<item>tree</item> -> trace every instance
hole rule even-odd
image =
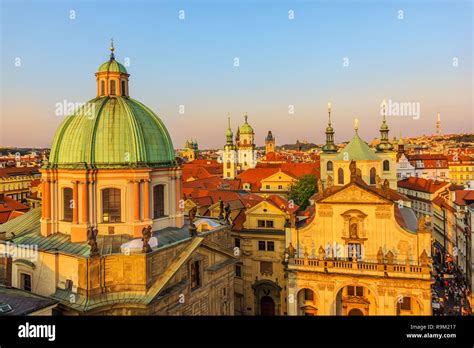
[[[289,195],[289,199],[293,201],[296,204],[300,206],[300,208],[304,210],[309,204],[309,198],[317,192],[317,180],[315,176],[311,175],[304,175],[300,177],[299,176],[298,180],[291,185]]]

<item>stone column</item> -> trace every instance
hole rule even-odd
[[[83,181],[85,182],[81,182],[81,209],[82,213],[81,218],[81,223],[86,224],[88,224],[89,220],[88,211],[88,185],[87,181]]]
[[[143,196],[144,194],[143,201],[143,219],[145,220],[149,220],[150,218],[150,204],[149,185],[150,179],[149,181],[148,179],[143,181]]]
[[[133,185],[134,203],[133,201],[134,206],[133,208],[134,214],[134,220],[135,222],[140,221],[140,202],[139,185],[139,181],[135,181],[134,180]]]
[[[78,183],[77,181],[73,181],[73,213],[72,224],[77,224],[78,222],[78,198]]]
[[[51,180],[47,179],[43,181],[43,207],[42,211],[44,216],[44,219],[48,219],[47,220],[51,219],[51,196],[50,181]]]

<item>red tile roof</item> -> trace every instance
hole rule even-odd
[[[428,193],[434,193],[439,190],[450,185],[450,182],[436,181],[436,182],[430,179],[426,179],[414,177],[410,177],[405,179],[398,182],[398,187]]]
[[[38,167],[12,167],[8,168],[0,168],[0,177],[7,177],[22,176],[38,174],[40,173]]]
[[[295,178],[305,175],[314,175],[319,177],[319,164],[315,163],[258,163],[256,167],[247,170],[239,174],[238,177],[241,181],[242,185],[246,183],[251,184],[251,192],[259,192],[261,188],[261,181],[266,178],[280,171]]]
[[[456,190],[455,193],[455,198],[454,202],[456,205],[463,206],[468,205],[472,202],[474,201],[474,190]]]
[[[0,223],[4,223],[10,220],[10,215],[14,212],[21,211],[25,212],[29,210],[29,207],[7,196],[2,197],[4,198],[0,198]]]

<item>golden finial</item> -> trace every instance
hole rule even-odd
[[[110,54],[111,59],[114,59],[114,52],[115,50],[114,45],[113,38],[111,38],[111,47],[110,45],[111,56]]]
[[[330,127],[331,123],[331,102],[328,102],[328,124]]]
[[[384,123],[386,119],[386,111],[387,103],[385,99],[382,102],[381,107],[382,105],[383,121]]]
[[[357,135],[358,127],[359,129],[358,125],[359,121],[358,118],[355,118],[354,123],[354,128]]]

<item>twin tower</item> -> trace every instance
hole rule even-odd
[[[228,117],[228,128],[226,134],[226,143],[224,147],[223,160],[223,165],[224,169],[223,171],[224,179],[235,179],[237,175],[237,171],[243,171],[256,166],[257,159],[254,140],[254,133],[253,129],[248,122],[248,116],[244,115],[245,120],[243,125],[237,128],[237,132],[235,138],[235,145],[234,143],[233,134],[230,123],[230,117]]]

